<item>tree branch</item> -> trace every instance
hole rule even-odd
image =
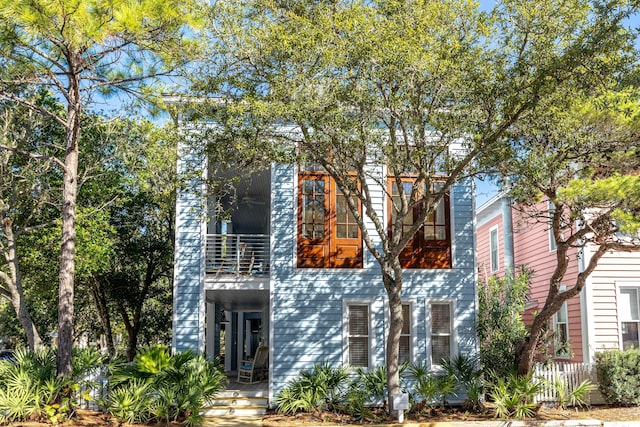
[[[33,153],[19,149],[15,147],[11,147],[0,143],[0,149],[2,149],[13,152],[20,155],[39,160],[47,160],[52,161],[56,164],[66,173],[68,172],[66,167],[64,163],[55,156],[49,156]]]

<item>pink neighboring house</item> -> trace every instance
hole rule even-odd
[[[595,352],[607,349],[620,349],[640,345],[638,333],[640,322],[640,253],[610,252],[601,259],[597,268],[590,276],[584,289],[579,295],[567,301],[560,312],[556,313],[550,326],[555,333],[551,353],[556,361],[593,362]],[[511,206],[510,199],[499,193],[476,210],[476,249],[480,284],[490,276],[503,276],[508,269],[519,269],[522,264],[534,270],[529,297],[524,317],[526,321],[530,321],[535,312],[543,307],[548,291],[548,284],[554,268],[556,254],[555,245],[547,222],[533,221]],[[592,245],[570,251],[570,264],[563,281],[568,288],[573,286],[578,273],[593,252]],[[546,201],[536,206],[540,211],[549,212],[549,206]]]

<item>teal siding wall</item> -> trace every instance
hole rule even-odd
[[[202,226],[204,218],[203,205],[203,182],[201,177],[204,163],[203,156],[189,151],[182,146],[182,154],[178,163],[178,173],[187,183],[177,197],[176,212],[176,231],[174,273],[173,324],[172,346],[175,351],[190,349],[199,351],[203,350],[201,309],[201,269],[203,249]]]
[[[295,267],[296,220],[295,167],[279,165],[272,169],[272,215],[271,222],[272,238],[271,304],[272,335],[270,344],[272,348],[272,390],[275,394],[302,369],[311,367],[315,363],[329,363],[336,366],[343,363],[344,352],[343,321],[345,300],[359,300],[370,302],[373,319],[373,365],[384,364],[384,351],[386,340],[386,295],[382,282],[379,266],[370,254],[365,259],[365,269],[299,269]],[[470,180],[454,187],[452,194],[453,250],[454,268],[449,270],[405,270],[403,296],[414,303],[416,324],[414,328],[417,339],[415,352],[416,360],[426,360],[427,354],[426,305],[430,299],[449,299],[455,301],[455,321],[458,343],[458,353],[476,355],[477,348],[475,331],[476,305],[473,217],[473,186]],[[379,189],[376,207],[383,211],[383,192]]]

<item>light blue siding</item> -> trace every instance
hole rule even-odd
[[[380,267],[370,255],[363,269],[299,269],[295,267],[296,219],[295,168],[277,164],[272,171],[272,267],[271,285],[272,297],[271,316],[273,331],[270,344],[273,350],[271,379],[274,395],[302,369],[310,368],[314,363],[328,363],[337,366],[342,364],[345,348],[343,322],[345,300],[372,303],[373,328],[372,332],[375,343],[373,362],[376,366],[384,363],[386,336],[386,293],[382,283]],[[456,186],[452,192],[452,207],[454,251],[454,268],[446,270],[406,270],[404,274],[403,298],[414,302],[416,324],[414,328],[417,339],[416,355],[419,361],[427,357],[425,307],[428,299],[447,299],[455,301],[458,345],[458,353],[476,355],[475,315],[475,294],[473,214],[473,184],[469,181]],[[384,202],[383,191],[379,188],[376,206],[382,216]]]
[[[202,349],[200,309],[202,302],[202,288],[201,284],[203,243],[202,232],[203,216],[203,183],[200,175],[204,165],[203,156],[193,152],[189,152],[187,147],[181,147],[182,154],[178,163],[178,172],[181,178],[188,180],[182,191],[178,194],[176,208],[176,232],[174,274],[173,325],[172,346],[175,351],[181,351],[189,349],[198,351]]]

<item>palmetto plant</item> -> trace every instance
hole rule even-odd
[[[106,410],[116,417],[126,422],[155,420],[167,422],[179,420],[190,426],[200,425],[203,419],[199,412],[205,402],[211,399],[226,386],[227,379],[218,361],[208,361],[204,357],[188,351],[172,355],[166,346],[157,345],[143,348],[138,352],[132,364],[127,364],[121,359],[114,360],[109,366],[112,391],[102,403]]]
[[[309,370],[304,370],[300,372],[298,377],[288,383],[282,391],[277,396],[275,402],[280,412],[292,414],[301,411],[305,412],[318,411],[326,409],[333,409],[341,399],[346,391],[348,385],[349,373],[349,368],[344,366],[338,367],[332,367],[326,364],[316,364]]]
[[[59,402],[59,398],[68,382],[56,377],[56,364],[55,353],[50,350],[44,350],[37,352],[30,352],[26,350],[17,350],[14,354],[14,361],[0,360],[0,421],[17,421],[35,417],[42,418],[54,418],[57,422],[59,413],[66,413],[68,406],[68,402]]]
[[[522,376],[513,373],[506,377],[501,377],[493,376],[493,382],[489,395],[495,406],[496,413],[496,417],[503,418],[512,418],[521,419],[530,418],[534,416],[538,407],[534,400],[535,395],[540,391],[542,387],[540,383],[535,381],[531,374]]]
[[[445,405],[448,398],[456,395],[457,384],[456,383],[456,378],[454,374],[446,371],[442,374],[437,374],[432,372],[424,362],[409,365],[409,371],[416,381],[414,388],[415,393],[424,400],[426,404],[430,406]]]

